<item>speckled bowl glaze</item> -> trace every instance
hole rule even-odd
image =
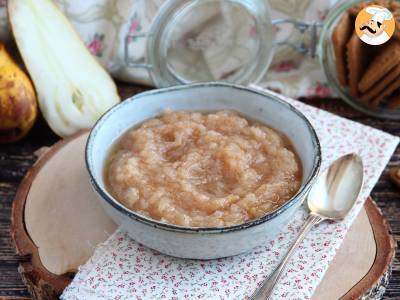
[[[122,102],[110,110],[99,120],[90,133],[86,149],[86,163],[92,185],[106,211],[116,223],[120,224],[134,240],[160,252],[181,258],[210,259],[231,256],[245,252],[272,239],[285,226],[302,203],[319,170],[321,161],[320,145],[315,131],[305,116],[292,106],[272,94],[230,84],[216,83],[202,83],[149,91],[137,95]],[[110,195],[105,187],[103,172],[107,155],[115,140],[130,128],[160,114],[167,109],[178,111],[203,111],[236,110],[245,116],[263,123],[286,134],[292,142],[302,162],[303,168],[303,180],[301,188],[296,195],[279,208],[258,219],[238,225],[219,228],[189,228],[167,224],[148,218],[126,208]]]

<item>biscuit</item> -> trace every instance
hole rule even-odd
[[[400,4],[395,0],[382,0],[378,1],[373,1],[363,2],[348,9],[348,11],[350,14],[350,16],[355,18],[361,10],[371,5],[376,5],[388,8],[391,12],[393,12],[398,9],[400,9]]]
[[[361,41],[357,35],[354,32],[351,38],[347,45],[347,62],[349,75],[348,79],[349,81],[350,91],[352,95],[358,97],[360,93],[358,89],[358,85],[359,81],[367,66],[370,50],[373,47],[368,47],[368,45]]]
[[[394,11],[400,10],[400,3],[397,1],[390,1],[390,4],[387,6],[388,8],[391,12],[396,12]]]
[[[349,13],[347,11],[341,18],[334,31],[332,35],[332,40],[335,54],[336,62],[336,67],[337,77],[340,84],[344,86],[347,85],[347,79],[346,46],[351,36],[353,29],[352,20]]]
[[[382,93],[386,87],[398,77],[400,76],[400,64],[399,64],[388,73],[381,81],[376,84],[365,93],[361,98],[361,100],[365,102],[369,102]]]
[[[336,62],[336,69],[338,81],[342,86],[349,85],[349,94],[372,106],[376,106],[381,104],[392,109],[400,109],[400,5],[400,1],[390,0],[382,0],[378,1],[366,1],[348,9],[337,24],[332,34],[332,40]],[[394,35],[391,41],[382,45],[371,47],[360,40],[355,33],[349,37],[352,33],[354,28],[353,23],[359,12],[366,7],[372,5],[379,5],[388,8],[392,13],[396,23]],[[342,43],[347,39],[347,43],[344,50]],[[346,66],[347,68],[347,79],[346,76]],[[397,96],[392,96],[394,92]]]
[[[400,8],[393,11],[392,10],[394,21],[395,19],[395,30],[393,36],[394,39],[400,40],[400,29],[399,31],[400,25]]]
[[[390,7],[389,3],[392,1],[384,1],[380,0],[382,1],[373,1],[363,2],[349,8],[348,11],[352,17],[356,18],[358,14],[360,11],[368,6],[373,5],[377,5],[387,7],[389,8]]]
[[[356,18],[359,12],[366,7],[372,3],[373,2],[365,3],[366,2],[353,6],[347,10],[352,18]]]
[[[374,1],[364,2],[354,6],[348,9],[348,12],[351,18],[355,19],[360,11],[368,6],[373,5],[377,5],[385,7],[389,9],[392,13],[396,23],[395,31],[393,37],[398,40],[400,40],[400,31],[396,29],[400,27],[400,4],[399,2],[395,0],[389,1],[384,1],[380,0],[382,1]]]
[[[393,81],[385,88],[383,92],[378,95],[371,103],[372,106],[376,106],[380,104],[382,101],[384,99],[389,96],[396,90],[399,88],[400,88],[400,78],[398,78]]]
[[[392,69],[400,62],[400,43],[396,42],[393,42],[384,47],[377,47],[379,51],[367,68],[358,85],[358,89],[363,93],[364,93],[371,88]],[[367,58],[370,59],[370,57]]]

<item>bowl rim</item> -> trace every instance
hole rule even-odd
[[[295,107],[282,99],[274,93],[266,91],[234,84],[217,82],[207,82],[203,83],[198,83],[151,90],[137,94],[123,101],[109,109],[95,124],[91,130],[85,148],[85,162],[91,184],[94,189],[100,196],[104,200],[116,210],[134,220],[146,225],[169,231],[185,233],[202,233],[206,234],[217,233],[225,233],[242,230],[262,224],[278,216],[305,197],[313,183],[316,179],[321,166],[321,148],[319,140],[314,128],[306,117]],[[315,150],[315,155],[310,176],[304,184],[295,195],[278,208],[257,219],[251,220],[240,224],[222,227],[187,227],[165,223],[156,220],[142,215],[125,207],[113,197],[109,196],[104,187],[96,181],[92,168],[91,155],[94,141],[100,129],[105,123],[109,116],[130,103],[140,98],[173,91],[185,90],[195,88],[211,88],[209,87],[220,88],[218,87],[231,88],[266,97],[278,102],[285,107],[294,113],[304,121],[311,136],[312,143]]]

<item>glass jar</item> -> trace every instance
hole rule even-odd
[[[252,0],[169,0],[163,4],[148,33],[140,34],[128,34],[125,39],[124,63],[133,68],[142,68],[146,70],[155,86],[162,87],[206,81],[224,81],[244,85],[256,85],[265,74],[269,67],[274,54],[284,45],[289,46],[306,55],[318,58],[330,86],[343,100],[356,109],[373,116],[394,119],[400,119],[400,109],[393,110],[383,107],[369,105],[351,94],[348,88],[340,85],[336,73],[335,57],[332,40],[332,34],[342,15],[351,7],[361,2],[371,2],[359,0],[340,1],[331,9],[323,23],[317,22],[306,22],[302,20],[287,19],[271,20],[270,13],[271,9],[266,1]],[[280,26],[290,24],[309,36],[310,42],[307,46],[303,44],[295,44],[285,40],[277,41],[274,31],[275,26]],[[147,61],[138,63],[132,60],[132,50],[129,46],[129,40],[146,37],[146,55]]]
[[[154,85],[160,87],[204,81],[226,81],[246,85],[258,82],[268,69],[273,55],[272,43],[273,39],[270,13],[270,8],[266,1],[208,0],[174,0],[166,2],[162,5],[147,34],[128,35],[125,40],[125,62],[132,67],[147,69]],[[146,45],[146,52],[147,62],[138,64],[130,62],[129,41],[136,38],[147,38]],[[254,29],[254,34],[249,37],[246,32]],[[239,27],[237,19],[241,20]],[[219,52],[225,56],[219,57]]]
[[[318,50],[318,55],[320,62],[322,68],[330,86],[335,93],[347,103],[354,108],[362,112],[371,116],[390,119],[400,120],[400,109],[391,109],[387,108],[383,105],[377,106],[373,105],[369,105],[358,97],[352,95],[348,87],[345,87],[340,84],[337,76],[336,65],[332,39],[332,35],[335,28],[340,19],[348,9],[362,2],[372,2],[368,1],[352,0],[354,1],[342,1],[332,8],[326,18],[319,37]],[[395,94],[400,96],[400,92]],[[368,46],[372,48],[377,46]]]

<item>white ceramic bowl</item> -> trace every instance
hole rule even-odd
[[[155,90],[142,93],[126,100],[111,109],[99,120],[90,133],[86,149],[86,159],[87,167],[93,187],[105,209],[115,222],[123,227],[134,240],[160,252],[174,256],[185,258],[204,259],[210,259],[230,256],[245,252],[273,238],[289,220],[302,203],[319,170],[321,161],[320,145],[314,129],[305,117],[295,108],[272,94],[230,84],[216,83],[202,83]],[[158,115],[167,109],[186,111],[216,111],[229,109],[237,111],[246,116],[261,122],[286,134],[293,144],[301,160],[303,167],[303,181],[300,189],[295,196],[280,207],[260,218],[240,225],[218,228],[189,228],[167,224],[148,218],[126,208],[111,196],[106,189],[103,177],[103,170],[108,153],[115,140],[122,135],[125,131],[133,126]]]

